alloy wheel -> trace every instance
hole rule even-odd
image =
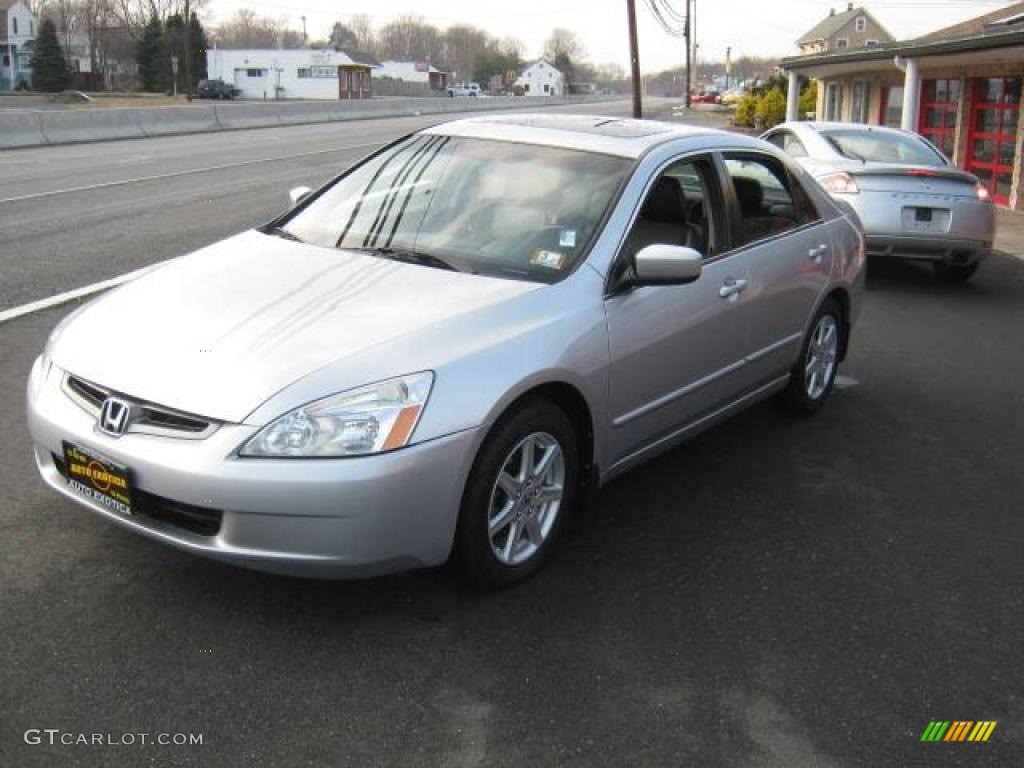
[[[492,551],[496,558],[505,565],[518,565],[530,559],[542,546],[552,531],[562,503],[566,473],[566,465],[562,447],[556,438],[545,432],[535,432],[522,439],[506,456],[491,491],[488,510],[487,531]]]
[[[824,393],[834,373],[837,359],[839,334],[836,319],[830,314],[824,314],[820,318],[812,333],[805,361],[805,387],[807,396],[813,400],[819,399]]]

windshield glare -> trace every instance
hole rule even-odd
[[[348,174],[282,226],[285,231],[305,242],[326,247],[406,252],[438,257],[464,271],[553,283],[570,272],[585,250],[614,194],[631,165],[628,159],[565,149],[435,135],[417,135],[385,151]]]
[[[923,141],[914,137],[896,133],[861,130],[834,130],[821,132],[825,137],[840,154],[851,159],[876,162],[922,165],[942,167],[946,165],[945,159],[935,150]]]

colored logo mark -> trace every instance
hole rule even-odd
[[[998,721],[931,721],[921,736],[921,741],[950,741],[961,742],[966,741],[977,742],[988,741]]]

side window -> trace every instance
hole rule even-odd
[[[691,247],[707,258],[717,253],[717,241],[714,231],[714,213],[716,206],[707,181],[711,166],[709,160],[699,158],[680,161],[667,168],[656,180],[649,190],[624,244],[625,256],[630,260],[640,249],[653,244],[667,244]]]
[[[735,192],[740,220],[740,226],[735,238],[734,246],[740,246],[784,232],[802,224],[799,204],[791,191],[791,180],[785,169],[768,157],[735,154],[724,156],[724,162]]]
[[[808,157],[808,153],[802,142],[793,134],[787,132],[784,136],[784,141],[783,148],[791,157]]]
[[[786,130],[779,130],[766,138],[767,141],[793,157],[807,157],[808,154],[802,142],[792,133]]]

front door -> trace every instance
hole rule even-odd
[[[966,168],[978,177],[996,203],[1007,206],[1012,182],[1021,93],[1021,78],[973,78],[972,85]]]
[[[653,181],[619,256],[626,265],[646,244],[663,243],[692,247],[706,256],[702,275],[692,284],[636,287],[614,293],[605,302],[611,360],[609,396],[612,437],[609,446],[609,467],[630,463],[647,447],[658,444],[682,426],[738,395],[746,387],[742,377],[750,320],[747,260],[745,253],[725,253],[725,219],[720,187],[710,155],[676,161]]]

